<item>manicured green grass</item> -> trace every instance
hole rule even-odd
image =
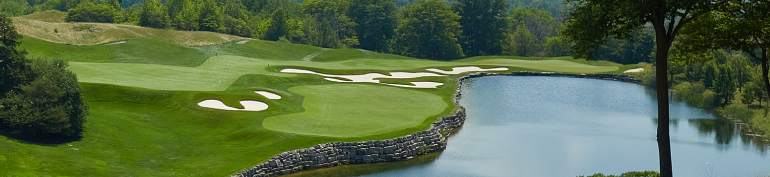
[[[78,46],[54,43],[49,42],[30,37],[25,37],[21,39],[23,44],[21,48],[27,50],[29,58],[36,58],[59,59],[75,62],[116,63],[138,63],[181,66],[197,66],[203,63],[209,56],[198,50],[177,45],[153,38],[133,38],[122,44],[108,45]]]
[[[293,87],[288,90],[299,95],[306,95],[303,105],[307,110],[300,113],[280,115],[267,118],[263,123],[264,127],[271,130],[300,134],[340,137],[354,137],[376,135],[416,126],[423,122],[428,117],[437,116],[448,106],[440,96],[423,92],[387,86],[381,86],[366,84],[329,84]]]
[[[230,55],[254,58],[277,60],[299,60],[306,56],[318,51],[322,49],[321,48],[313,46],[270,41],[256,40],[252,40],[244,44],[228,43],[229,44],[214,45],[195,47],[196,48],[211,56],[220,55]]]
[[[417,71],[426,72],[423,68],[439,67],[472,66],[517,67],[535,70],[575,73],[587,73],[606,72],[618,70],[618,66],[594,66],[559,60],[542,60],[534,61],[503,59],[493,59],[468,62],[446,62],[426,60],[395,60],[361,59],[333,62],[325,62],[321,63],[315,62],[266,60],[234,56],[214,56],[198,67],[189,67],[143,64],[101,63],[70,62],[70,69],[76,73],[81,82],[110,84],[162,90],[207,91],[223,91],[236,79],[242,75],[249,74],[260,74],[284,77],[296,76],[298,74],[288,74],[265,70],[268,65],[289,68],[295,66],[315,68],[322,68],[328,70],[370,70],[393,71]],[[328,74],[348,74],[343,71]]]
[[[407,79],[382,79],[386,83],[406,84],[410,81],[428,81],[441,82],[445,85],[435,89],[400,88],[370,83],[335,83],[314,75],[280,73],[280,69],[291,68],[305,69],[332,74],[354,74],[400,72],[426,72],[427,68],[450,69],[457,66],[506,67],[514,71],[524,70],[575,73],[616,72],[628,66],[604,65],[565,58],[530,60],[501,57],[476,58],[453,61],[432,61],[350,49],[324,51],[310,62],[299,60],[322,49],[317,47],[265,41],[251,41],[245,44],[225,44],[195,47],[184,47],[160,38],[132,38],[125,44],[111,45],[75,46],[57,44],[26,37],[21,45],[29,51],[31,57],[60,58],[71,61],[69,69],[77,73],[91,110],[82,140],[66,144],[52,145],[32,144],[0,137],[0,174],[17,176],[226,176],[260,163],[278,153],[323,143],[342,141],[349,142],[393,138],[426,129],[438,117],[449,114],[454,108],[451,96],[457,85],[453,80],[461,75]],[[208,99],[218,99],[233,107],[242,107],[237,101],[246,100],[263,101],[270,106],[267,110],[258,112],[232,112],[198,107],[196,103]],[[255,90],[266,90],[283,96],[281,100],[270,100],[252,92]]]

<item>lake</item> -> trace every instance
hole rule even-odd
[[[463,86],[460,104],[466,108],[467,118],[464,126],[450,137],[449,144],[445,151],[405,162],[381,164],[345,166],[300,173],[296,176],[368,176],[375,177],[408,176],[564,176],[590,175],[595,173],[618,174],[629,171],[659,170],[656,138],[657,112],[654,91],[637,84],[601,80],[552,77],[490,76],[466,80]],[[741,127],[717,118],[713,114],[672,99],[670,120],[674,176],[751,176],[770,175],[770,158],[767,154],[768,147],[765,142],[759,142],[741,133]]]

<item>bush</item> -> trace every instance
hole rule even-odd
[[[698,105],[702,107],[713,108],[717,107],[720,103],[720,99],[718,98],[716,93],[711,90],[707,90],[702,93],[703,101],[701,105]]]
[[[75,138],[79,137],[88,114],[88,107],[81,94],[81,87],[78,85],[76,75],[70,71],[66,70],[67,64],[65,61],[57,60],[33,60],[31,67],[34,74],[34,80],[21,86],[19,91],[13,91],[8,93],[4,99],[0,100],[0,124],[5,132],[17,137],[25,139],[38,140],[60,140],[65,137],[70,137]]]
[[[745,122],[747,121],[754,116],[754,115],[753,111],[748,108],[744,107],[742,107],[731,104],[731,105],[724,107],[723,111],[722,112],[725,116],[741,120]]]
[[[119,11],[115,9],[111,6],[106,4],[95,4],[92,2],[86,2],[79,4],[76,8],[70,9],[68,14],[65,20],[68,22],[93,22],[108,23],[112,23],[116,22],[116,16],[119,16]]]

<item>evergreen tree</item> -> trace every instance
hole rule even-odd
[[[498,55],[502,53],[502,46],[505,40],[506,31],[509,25],[506,17],[505,0],[458,0],[455,7],[461,17],[459,21],[462,28],[461,44],[467,56],[492,55]]]
[[[27,52],[22,50],[17,50],[17,48],[20,44],[20,39],[23,37],[15,29],[10,18],[1,13],[0,14],[0,99],[5,98],[8,93],[12,91],[19,91],[19,86],[24,83],[30,81],[32,78],[28,65],[29,61],[24,56]]]

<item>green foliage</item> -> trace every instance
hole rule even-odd
[[[462,28],[461,44],[465,55],[469,56],[490,55],[499,55],[503,53],[502,45],[506,42],[505,38],[509,25],[506,19],[506,12],[504,0],[458,0],[454,7],[461,17],[459,21]]]
[[[169,9],[169,14],[175,14],[173,15],[169,15],[172,21],[171,22],[173,26],[177,29],[182,30],[199,30],[200,24],[199,26],[200,10],[198,4],[192,1],[188,0],[174,0],[173,3],[168,3]]]
[[[570,54],[570,48],[572,44],[564,39],[563,37],[558,36],[556,37],[550,37],[546,39],[546,43],[544,45],[544,49],[547,56],[569,56]]]
[[[2,0],[4,1],[0,1],[0,13],[4,13],[7,15],[14,16],[18,16],[22,15],[29,14],[35,11],[35,9],[30,6],[26,0]]]
[[[20,39],[23,37],[15,29],[10,18],[1,13],[0,14],[0,98],[6,97],[6,94],[12,91],[19,91],[19,86],[24,83],[28,82],[32,78],[28,64],[29,62],[25,57],[26,51],[18,50],[17,47],[21,44]]]
[[[713,88],[714,84],[714,80],[716,80],[718,71],[717,64],[712,62],[709,62],[704,65],[703,66],[702,70],[704,75],[703,76],[703,82],[706,88]]]
[[[111,6],[107,4],[96,4],[92,2],[86,2],[79,4],[76,8],[70,9],[68,14],[65,20],[68,22],[91,22],[110,23],[117,22],[115,18],[120,12]]]
[[[170,20],[165,6],[158,0],[146,0],[143,6],[142,5],[139,17],[139,25],[141,26],[157,28],[166,28],[170,26]]]
[[[507,48],[505,54],[511,55],[524,56],[534,56],[537,52],[538,46],[537,48],[536,40],[535,36],[531,34],[525,25],[519,25],[514,33],[510,35],[510,41],[506,48]]]
[[[81,94],[81,89],[77,82],[77,78],[75,74],[66,70],[67,64],[65,61],[57,60],[35,60],[31,67],[35,77],[34,81],[21,86],[19,92],[10,92],[5,99],[0,100],[1,109],[0,114],[0,123],[13,135],[35,139],[65,137],[75,137],[79,136],[82,130],[85,119],[88,114],[88,107]]]
[[[627,172],[620,174],[622,175],[605,175],[601,173],[597,173],[589,176],[578,176],[581,177],[660,177],[660,173],[653,171],[645,171],[641,172],[637,171],[629,171],[631,172]]]
[[[629,39],[616,39],[612,37],[607,37],[607,42],[601,45],[595,50],[591,51],[592,60],[602,60],[611,61],[623,64],[633,64],[641,62],[650,62],[654,61],[655,37],[655,32],[651,27],[647,26],[633,31],[632,31]],[[579,54],[579,56],[588,56],[588,54]]]
[[[450,60],[462,58],[464,55],[457,38],[461,32],[459,21],[460,17],[447,6],[445,2],[438,0],[419,1],[417,4],[404,7],[405,17],[400,21],[395,33],[397,34],[392,43],[392,49],[394,53],[398,53],[405,56],[438,60]]]
[[[201,3],[200,17],[199,20],[200,30],[207,31],[218,32],[225,31],[224,26],[220,23],[224,20],[224,16],[222,10],[216,3],[214,0],[202,0]]]
[[[303,31],[306,36],[303,40],[304,43],[316,46],[331,48],[343,48],[356,47],[360,44],[358,38],[356,35],[356,28],[357,24],[353,22],[351,18],[346,15],[352,5],[352,1],[346,0],[308,0],[303,2],[302,8],[305,13],[312,15],[303,21]]]
[[[394,0],[353,0],[348,14],[352,21],[357,24],[356,33],[358,39],[360,43],[360,48],[373,51],[384,52],[388,50],[388,41],[393,37],[395,33],[394,31],[397,25],[403,24],[403,22],[397,22],[395,15],[397,9]],[[445,28],[450,31],[455,30],[451,28]],[[442,22],[433,22],[437,24]]]
[[[749,108],[735,105],[730,105],[723,108],[722,113],[731,117],[732,118],[741,120],[745,122],[747,121],[754,116],[754,112],[750,109]]]
[[[734,71],[732,68],[721,65],[720,69],[716,70],[716,77],[713,82],[713,89],[717,94],[717,95],[722,101],[723,105],[727,105],[729,102],[733,100],[737,87],[733,79]]]
[[[288,12],[282,9],[279,9],[272,14],[270,19],[272,23],[270,25],[265,36],[266,41],[267,40],[276,41],[281,37],[287,37],[288,34],[289,36],[289,28],[290,28],[288,24],[289,17]]]

